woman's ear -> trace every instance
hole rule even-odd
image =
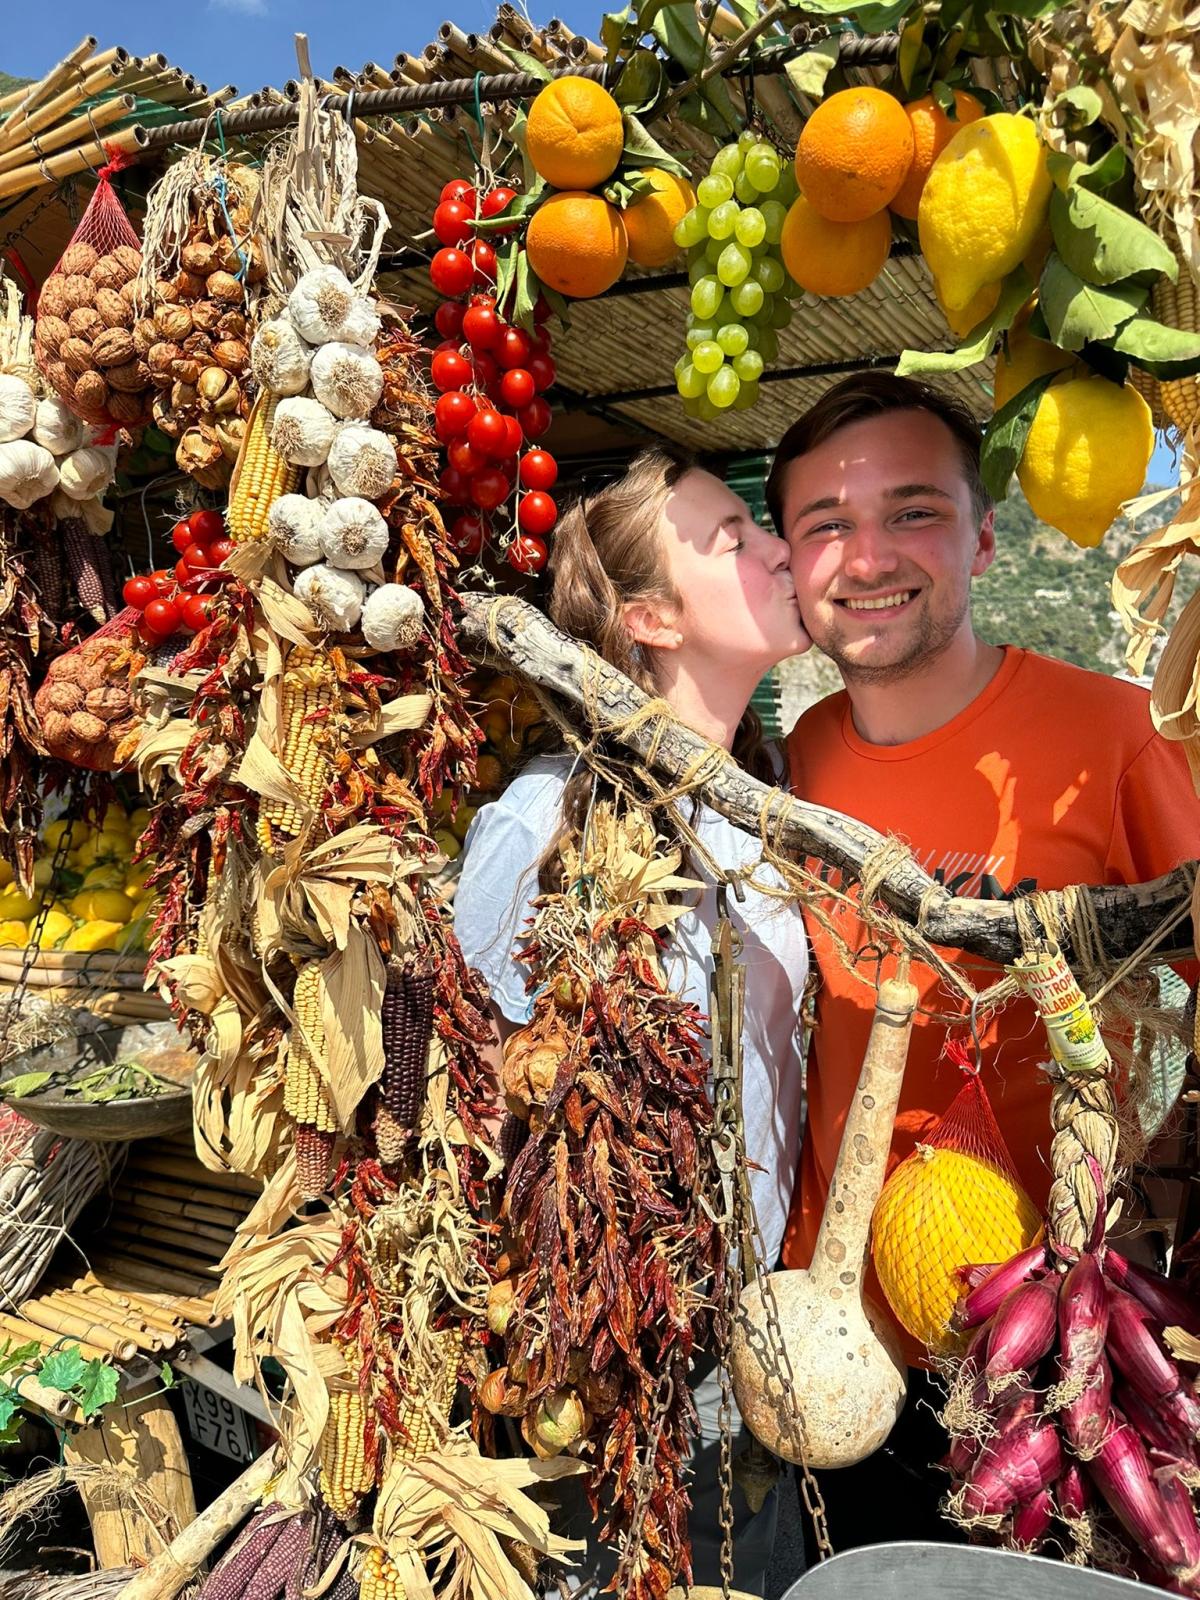
[[[622,612],[627,631],[636,643],[655,649],[670,650],[679,648],[683,642],[683,635],[679,628],[677,608],[667,600],[644,599],[623,603]]]

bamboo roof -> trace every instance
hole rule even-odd
[[[760,450],[773,446],[792,419],[843,373],[859,367],[890,366],[903,348],[946,349],[953,343],[920,255],[896,253],[868,290],[840,301],[806,296],[795,304],[793,322],[779,334],[779,356],[771,369],[789,376],[762,383],[758,405],[708,424],[687,418],[673,392],[673,366],[683,348],[687,293],[679,272],[628,274],[615,293],[573,304],[569,328],[554,335],[557,372],[555,444],[573,454],[656,434],[699,449]],[[86,41],[39,82],[0,98],[0,249],[16,242],[34,279],[44,278],[62,249],[108,142],[140,156],[152,172],[123,174],[134,194],[170,159],[170,148],[155,145],[154,125],[169,120],[174,139],[215,133],[214,113],[230,120],[229,144],[252,156],[276,134],[233,135],[232,113],[294,102],[295,82],[238,97],[232,86],[212,92],[161,57],[142,59]],[[393,115],[355,106],[353,97],[343,102],[359,141],[361,190],[386,204],[391,224],[381,289],[398,302],[430,313],[438,301],[427,277],[431,214],[445,180],[472,171],[482,143],[473,107],[442,106]],[[603,47],[556,22],[539,29],[505,3],[488,33],[467,34],[448,21],[419,56],[400,53],[391,66],[337,67],[324,90],[342,96],[523,70],[530,56],[556,73],[603,62]],[[727,82],[734,104],[745,115],[748,96],[783,148],[792,145],[811,106],[782,73]],[[670,111],[653,121],[653,136],[700,178],[717,144]],[[990,364],[944,380],[981,417],[991,413]],[[516,102],[481,105],[488,127],[508,127]],[[57,110],[49,122],[31,97],[47,81]],[[887,66],[848,67],[851,81],[879,82]],[[739,28],[730,13],[717,10],[716,36]],[[1004,94],[1007,84],[990,73],[984,84]],[[30,162],[29,138],[37,138],[40,153]]]

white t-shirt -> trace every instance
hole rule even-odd
[[[763,1170],[751,1170],[751,1185],[769,1264],[774,1265],[780,1249],[798,1166],[801,1126],[803,1044],[801,1010],[808,965],[808,947],[801,914],[794,900],[775,899],[746,886],[741,903],[730,890],[727,899],[731,920],[744,941],[743,1113],[748,1158]],[[532,997],[526,993],[527,966],[513,959],[537,893],[537,866],[560,826],[562,794],[571,768],[569,756],[532,761],[498,800],[481,808],[468,831],[454,905],[455,929],[468,964],[482,970],[499,1011],[513,1023],[524,1023],[532,1013]],[[717,917],[715,887],[705,887],[698,905],[672,924],[663,960],[669,986],[708,1017],[711,940]],[[689,822],[710,857],[726,871],[752,872],[761,882],[781,883],[773,869],[760,863],[760,843],[705,806]],[[692,860],[686,875],[706,880],[702,864]]]

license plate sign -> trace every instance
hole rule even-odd
[[[200,1444],[238,1462],[251,1462],[259,1452],[252,1419],[226,1398],[204,1384],[186,1379],[180,1385],[191,1435]]]

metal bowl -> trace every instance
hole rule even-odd
[[[192,1121],[191,1077],[198,1060],[197,1052],[183,1040],[173,1022],[154,1022],[84,1032],[41,1045],[7,1061],[0,1084],[0,1101],[29,1121],[66,1137],[108,1142],[133,1140],[181,1131]],[[94,1103],[67,1096],[63,1087],[56,1086],[30,1096],[11,1098],[5,1095],[5,1082],[34,1071],[68,1072],[75,1079],[103,1066],[131,1059],[179,1085],[150,1097]]]

